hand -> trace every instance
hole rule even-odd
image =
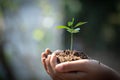
[[[77,75],[79,75],[78,79],[75,75],[74,78],[71,80],[120,80],[120,76],[119,73],[118,73],[109,67],[95,60],[94,60],[82,59],[84,60],[79,60],[71,62],[66,62],[59,64],[56,65],[55,70],[58,72],[64,73],[68,72],[66,73],[71,72],[75,71],[73,72],[78,72]],[[79,74],[79,72],[83,72],[87,74],[83,76],[80,74]]]
[[[51,51],[48,49],[45,50],[45,52],[43,52],[41,56],[42,56],[42,59],[41,60],[42,60],[42,62],[47,73],[53,78],[53,80],[75,80],[74,78],[76,76],[76,78],[80,78],[81,77],[82,78],[82,76],[86,75],[86,73],[83,72],[77,72],[77,73],[80,73],[76,76],[76,73],[73,72],[66,72],[66,73],[57,72],[55,68],[57,64],[58,65],[56,56],[54,55],[60,51],[56,51],[54,53],[52,53],[52,55],[50,55],[50,53]],[[82,76],[79,76],[79,74],[81,74]],[[77,80],[77,79],[76,80]]]
[[[90,60],[86,59],[69,62],[66,62],[58,64],[57,61],[55,54],[59,52],[60,51],[56,51],[50,55],[49,54],[51,51],[48,49],[46,49],[45,52],[42,53],[42,62],[45,68],[47,73],[54,79],[52,80],[120,80],[120,78],[118,74],[119,73],[117,73],[113,70],[103,64],[98,62],[99,61],[94,60]]]

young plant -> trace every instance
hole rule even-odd
[[[84,24],[88,22],[79,22],[76,24],[74,24],[74,18],[72,18],[72,21],[68,21],[67,26],[61,25],[63,26],[57,26],[58,29],[66,29],[71,35],[70,50],[74,49],[73,48],[73,35],[74,33],[78,33],[80,30],[80,28],[77,28]]]

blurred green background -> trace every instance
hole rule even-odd
[[[89,56],[94,59],[98,60],[107,65],[120,72],[120,62],[119,64],[120,58],[120,35],[119,37],[120,29],[120,1],[118,0],[108,0],[110,1],[104,0],[105,1],[97,0],[0,0],[0,80],[51,80],[51,79],[47,74],[44,69],[41,63],[41,54],[46,48],[50,48],[53,51],[59,49],[69,49],[70,45],[70,34],[64,30],[59,30],[55,28],[56,26],[61,25],[67,25],[67,22],[71,20],[71,18],[75,17],[75,23],[82,21],[89,22],[81,27],[81,29],[79,33],[74,35],[74,44],[73,48],[77,50],[84,51]]]

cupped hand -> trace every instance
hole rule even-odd
[[[120,78],[118,74],[118,72],[117,74],[114,70],[103,64],[98,61],[90,59],[85,59],[69,62],[64,62],[59,64],[57,63],[57,59],[55,55],[55,54],[61,52],[58,50],[56,51],[50,55],[51,54],[48,54],[52,52],[48,49],[46,49],[45,52],[43,52],[41,56],[42,56],[42,62],[47,73],[51,76],[53,80],[120,80]]]
[[[41,60],[47,73],[51,76],[53,80],[82,80],[82,78],[87,74],[83,72],[58,72],[56,69],[56,65],[58,65],[56,56],[54,55],[60,51],[58,50],[56,51],[50,55],[49,53],[52,52],[48,49],[46,49],[45,52],[42,53],[41,58],[42,56]]]

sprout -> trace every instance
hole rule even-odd
[[[75,21],[73,17],[72,20],[73,21],[68,21],[67,26],[61,25],[62,26],[57,26],[58,29],[66,29],[70,34],[71,32],[71,37],[70,50],[72,50],[73,46],[73,33],[78,33],[80,30],[81,29],[77,27],[81,27],[80,26],[87,23],[88,22],[78,22],[74,27],[74,21]]]

